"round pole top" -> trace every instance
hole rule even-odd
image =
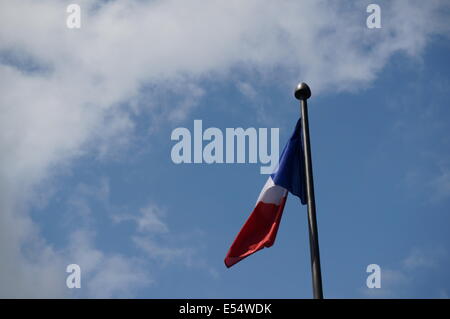
[[[302,82],[296,86],[294,94],[297,99],[300,100],[305,100],[311,97],[311,91],[309,87],[306,83]]]

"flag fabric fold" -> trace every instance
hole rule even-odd
[[[301,120],[299,119],[292,135],[285,147],[280,157],[279,163],[274,173],[270,175],[259,196],[254,209],[236,237],[227,254],[224,261],[226,266],[230,267],[246,257],[266,247],[270,247],[274,244],[276,236],[281,220],[288,193],[289,192],[300,198],[302,204],[306,204],[306,192],[303,153],[301,127]]]

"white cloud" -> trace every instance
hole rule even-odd
[[[165,263],[172,262],[176,259],[182,257],[189,257],[190,253],[189,249],[180,248],[176,247],[172,248],[162,246],[154,241],[155,240],[148,237],[140,236],[134,236],[133,239],[134,243],[141,249],[149,256],[156,259],[163,261]]]
[[[445,272],[445,266],[448,260],[448,255],[446,251],[443,247],[415,247],[401,262],[396,268],[388,268],[381,265],[381,288],[370,289],[365,287],[361,290],[364,295],[371,298],[438,298],[442,297],[445,291],[445,282],[441,282],[444,287],[426,287],[435,272]]]
[[[381,275],[381,288],[371,288],[363,287],[362,291],[364,295],[370,298],[399,298],[399,287],[402,288],[411,283],[411,278],[404,274],[402,271],[382,268]]]
[[[206,270],[212,277],[218,277],[217,271],[206,262],[205,258],[200,255],[203,247],[194,241],[200,234],[194,232],[182,233],[174,233],[162,219],[166,214],[164,210],[153,204],[149,204],[139,210],[139,214],[116,214],[111,217],[114,222],[119,223],[130,221],[135,224],[136,230],[132,236],[131,239],[137,248],[144,252],[144,256],[154,261],[157,261],[165,265],[176,263],[183,265],[189,268],[194,268]]]
[[[160,219],[164,213],[160,208],[153,204],[149,204],[149,205],[141,209],[140,210],[138,215],[128,214],[117,215],[113,215],[112,218],[114,222],[119,223],[125,221],[133,221],[137,224],[137,229],[139,232],[158,233],[166,233],[169,231],[168,226]]]
[[[253,100],[254,99],[256,98],[257,94],[256,90],[254,88],[250,83],[241,81],[237,83],[237,87],[240,92],[249,99]]]
[[[216,278],[218,277],[218,273],[216,269],[210,265],[208,263],[205,258],[200,255],[199,246],[192,246],[192,243],[186,242],[182,244],[177,243],[177,245],[168,245],[165,240],[157,239],[151,236],[139,235],[135,235],[132,239],[136,246],[144,252],[147,257],[158,261],[164,265],[167,265],[171,263],[175,263],[183,265],[189,268],[200,269],[207,272],[211,277]]]
[[[2,201],[2,209],[0,217],[1,230],[0,233],[0,251],[2,261],[0,265],[0,280],[1,286],[0,293],[0,297],[5,298],[14,298],[27,297],[31,298],[44,297],[64,297],[66,292],[63,288],[65,284],[65,280],[64,267],[60,258],[56,252],[40,238],[35,226],[28,216],[24,216],[17,210],[14,211],[15,215],[13,216],[11,210],[4,210],[5,205]]]
[[[158,121],[178,121],[184,118],[205,93],[201,80],[225,80],[236,69],[254,72],[261,81],[266,81],[279,71],[280,85],[290,85],[300,79],[309,81],[316,95],[319,91],[352,90],[369,85],[393,54],[403,52],[418,57],[432,34],[448,32],[441,16],[443,1],[397,1],[383,5],[383,29],[379,31],[367,30],[364,25],[366,13],[363,4],[350,4],[343,6],[332,1],[285,1],[281,2],[241,1],[124,1],[78,1],[82,9],[82,29],[70,30],[65,27],[65,2],[53,0],[25,1],[1,1],[0,6],[0,131],[0,219],[0,259],[4,261],[0,267],[1,295],[6,296],[35,296],[63,295],[60,278],[48,278],[61,267],[60,254],[42,239],[37,226],[29,216],[29,209],[37,189],[54,176],[61,167],[69,167],[73,161],[89,153],[104,159],[117,147],[126,146],[135,127],[131,116],[143,108],[164,110]],[[108,259],[104,263],[116,270],[126,268],[120,261]],[[176,102],[164,103],[166,93],[174,94]],[[110,291],[128,281],[118,280]],[[23,250],[33,242],[33,250]],[[94,251],[93,255],[103,256],[101,251]]]
[[[81,230],[72,234],[70,244],[67,260],[79,265],[81,269],[82,286],[80,293],[81,296],[95,298],[128,297],[138,288],[148,285],[152,283],[151,275],[147,273],[144,269],[142,260],[131,258],[117,254],[107,254],[98,249],[93,246],[93,234],[85,230]]]
[[[431,249],[413,249],[409,256],[403,261],[403,266],[404,264],[405,269],[411,270],[423,268],[426,269],[431,269],[435,268],[439,266],[439,262],[446,256],[446,251],[441,248],[435,247]]]

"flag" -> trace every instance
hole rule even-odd
[[[292,135],[285,147],[280,157],[279,163],[274,173],[270,175],[259,196],[255,206],[252,212],[232,244],[224,260],[226,266],[230,267],[246,257],[266,247],[272,246],[275,241],[276,236],[281,220],[288,193],[289,192],[299,197],[302,204],[306,204],[306,193],[304,163],[301,127],[301,119],[299,119]]]

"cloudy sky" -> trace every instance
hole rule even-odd
[[[319,230],[325,297],[344,298],[351,297],[448,298],[450,293],[450,233],[450,79],[449,1],[377,1],[381,8],[382,29],[368,29],[366,8],[372,1],[218,1],[135,0],[75,2],[81,6],[81,29],[66,28],[68,1],[0,0],[0,297],[267,298],[311,298],[311,287],[306,210],[295,197],[289,197],[275,246],[250,257],[228,270],[222,261],[232,241],[250,212],[267,177],[260,174],[260,164],[174,164],[171,159],[171,132],[178,127],[193,128],[194,119],[202,119],[204,127],[231,128],[280,128],[280,145],[285,144],[298,117],[298,103],[293,97],[293,87],[300,81],[306,81],[314,92],[309,104]],[[382,289],[366,288],[366,265],[377,263],[382,269]],[[73,263],[81,265],[81,289],[66,288],[66,266]]]

